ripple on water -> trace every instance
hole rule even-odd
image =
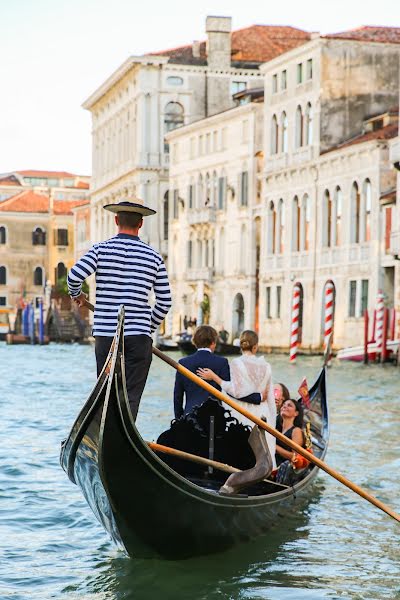
[[[219,555],[181,561],[128,560],[115,548],[88,508],[78,488],[71,484],[60,468],[58,460],[61,439],[65,438],[94,381],[94,357],[92,347],[78,345],[37,347],[0,345],[0,381],[7,384],[1,398],[0,443],[0,561],[1,598],[44,600],[61,597],[70,600],[123,600],[161,597],[179,599],[279,599],[291,600],[335,598],[374,600],[400,597],[398,525],[322,472],[316,483],[314,500],[295,516],[289,516],[264,538]],[[370,365],[335,365],[329,372],[328,390],[331,418],[331,439],[327,462],[398,511],[400,507],[400,486],[397,475],[400,464],[398,437],[400,417],[398,370]],[[155,439],[173,417],[172,397],[173,371],[155,359],[141,406],[137,425],[145,439]],[[296,366],[288,367],[287,357],[269,356],[276,381],[287,381],[293,394],[304,376],[312,383],[321,363],[318,358],[300,357]]]

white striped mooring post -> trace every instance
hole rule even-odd
[[[292,309],[291,329],[290,348],[290,363],[295,364],[297,355],[297,351],[299,334],[299,320],[300,298],[300,287],[297,283],[293,288]]]
[[[333,331],[333,318],[334,296],[334,284],[331,282],[327,282],[325,288],[325,315],[324,338],[324,350],[326,350],[329,339]],[[331,356],[327,358],[328,365],[330,360]]]
[[[384,294],[380,289],[377,296],[376,315],[376,320],[375,339],[378,350],[381,348],[383,336],[384,307]]]

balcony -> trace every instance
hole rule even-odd
[[[390,242],[390,252],[395,256],[400,257],[400,230],[398,230],[391,233]]]
[[[282,154],[273,155],[269,155],[265,163],[265,172],[269,173],[285,169],[288,165],[288,156],[287,152]]]
[[[211,267],[202,267],[200,268],[189,268],[186,274],[186,279],[189,281],[197,281],[212,282],[214,277],[214,273],[215,269]]]
[[[292,157],[291,164],[294,165],[298,165],[312,160],[314,155],[312,146],[307,146],[298,149],[293,152]]]
[[[189,209],[187,214],[187,218],[189,225],[193,225],[197,224],[215,222],[216,218],[215,211],[215,207],[205,207],[201,209]]]
[[[367,242],[362,244],[354,244],[349,247],[349,251],[348,260],[349,263],[353,263],[368,262],[370,259],[370,244],[371,243]]]
[[[312,264],[311,262],[312,254],[308,251],[304,252],[292,252],[290,259],[290,268],[309,268]]]

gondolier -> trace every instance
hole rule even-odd
[[[152,358],[152,334],[165,317],[171,305],[171,296],[167,272],[162,257],[152,247],[140,240],[138,235],[143,222],[143,216],[154,215],[156,211],[142,205],[141,201],[134,199],[104,206],[105,209],[116,214],[115,222],[118,228],[118,234],[110,239],[96,244],[70,269],[67,280],[69,293],[72,299],[81,307],[86,301],[86,296],[82,291],[82,282],[94,272],[96,279],[96,297],[93,332],[98,376],[101,372],[109,352],[117,326],[119,306],[125,305],[125,363],[127,387],[129,402],[133,417],[136,418],[141,396],[145,385]],[[153,290],[155,295],[155,304],[152,309],[149,303],[149,297]]]

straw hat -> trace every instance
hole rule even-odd
[[[104,209],[114,213],[125,212],[131,212],[140,214],[143,216],[147,216],[151,215],[156,214],[156,211],[147,207],[137,202],[124,201],[114,204],[109,204],[104,206]]]

